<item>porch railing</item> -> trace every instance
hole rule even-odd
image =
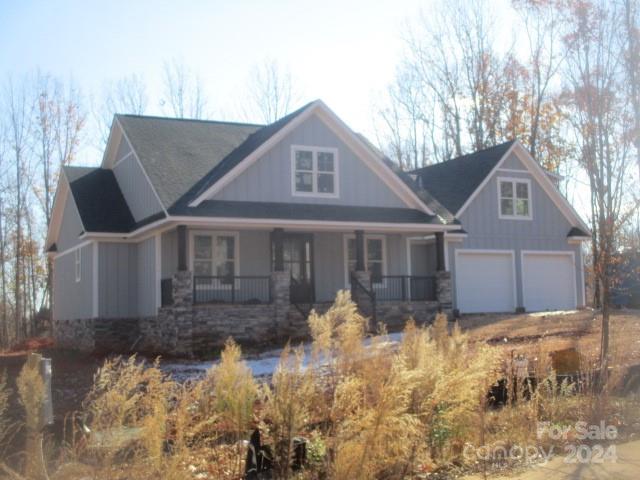
[[[193,298],[194,304],[213,304],[211,303],[242,304],[248,305],[255,304],[268,304],[272,302],[271,291],[271,276],[193,276]]]
[[[436,301],[436,276],[387,275],[372,277],[371,285],[378,301]]]

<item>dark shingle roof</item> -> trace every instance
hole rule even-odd
[[[169,208],[252,134],[263,127],[257,125],[208,121],[125,115],[118,115],[117,117],[165,208]]]
[[[216,217],[234,217],[258,219],[278,219],[340,221],[348,222],[353,221],[391,223],[427,223],[442,224],[439,218],[414,209],[375,207],[343,206],[314,204],[230,201],[208,200],[203,202],[197,207],[178,206],[171,210],[169,214],[178,215],[207,216]]]
[[[448,223],[455,220],[454,214],[448,210],[432,195],[418,184],[418,182],[408,173],[401,170],[397,163],[392,161],[363,135],[358,133],[357,135],[363,142],[368,147],[412,190],[429,209]]]
[[[572,227],[569,232],[567,236],[568,237],[589,237],[592,236],[581,229],[577,227]]]
[[[76,204],[84,227],[87,232],[106,232],[123,233],[128,232],[136,227],[136,223],[129,209],[112,170],[98,168],[78,167],[64,166],[64,172],[69,182],[71,191]]]
[[[117,115],[124,130],[162,202],[167,209],[179,202],[188,203],[199,194],[212,185],[236,165],[311,105],[312,102],[271,124],[266,126],[251,124],[124,115]]]
[[[419,176],[421,185],[441,203],[446,209],[455,214],[475,191],[490,172],[513,144],[514,140],[493,147],[419,169],[412,172]]]

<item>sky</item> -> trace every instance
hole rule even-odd
[[[408,26],[422,13],[427,17],[432,0],[315,0],[247,0],[225,1],[184,0],[178,1],[122,0],[0,0],[0,78],[9,75],[17,79],[36,70],[74,81],[81,89],[88,107],[98,105],[108,83],[133,74],[145,79],[151,104],[147,114],[163,114],[160,104],[163,63],[175,61],[184,64],[198,75],[205,90],[212,119],[246,121],[242,114],[251,70],[269,60],[275,60],[282,69],[290,72],[297,98],[296,107],[319,97],[352,128],[376,141],[374,115],[386,88],[393,80],[396,68],[402,56]],[[102,156],[100,148],[83,148],[77,164],[98,165]],[[578,195],[579,210],[587,209],[584,195]],[[509,10],[493,4],[497,12]]]
[[[380,94],[393,79],[396,65],[403,48],[403,35],[408,21],[429,5],[428,1],[407,0],[299,1],[274,0],[212,1],[84,1],[62,0],[58,1],[0,0],[0,71],[16,76],[39,69],[64,78],[73,78],[87,97],[99,98],[107,83],[135,73],[143,78],[150,88],[150,99],[160,95],[163,62],[176,60],[185,64],[201,77],[215,118],[242,120],[238,114],[252,67],[274,58],[282,68],[290,71],[300,105],[319,97],[353,128],[372,136],[373,111]],[[161,113],[155,101],[151,109]]]

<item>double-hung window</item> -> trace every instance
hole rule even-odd
[[[298,196],[338,197],[338,170],[337,165],[338,159],[337,149],[331,148],[296,146],[292,146],[292,194]]]
[[[238,240],[237,234],[233,233],[205,232],[194,232],[192,246],[193,250],[193,270],[195,276],[214,277],[220,277],[223,284],[231,284],[233,277],[238,270],[237,258]]]
[[[365,236],[365,240],[364,244],[365,250],[364,254],[366,271],[370,273],[374,283],[382,283],[382,276],[386,273],[385,256],[385,240],[383,236]],[[347,256],[346,269],[347,286],[349,283],[349,273],[355,270],[356,264],[356,243],[355,236],[348,236],[346,239],[346,252]]]
[[[520,219],[529,220],[532,218],[531,211],[531,182],[527,179],[512,179],[498,178],[498,184],[499,206],[499,218],[504,219]]]

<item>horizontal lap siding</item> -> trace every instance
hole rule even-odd
[[[79,283],[75,279],[75,251],[58,257],[54,260],[53,293],[53,320],[64,320],[85,319],[93,317],[93,245],[87,245],[81,248],[81,275]]]
[[[575,252],[576,262],[575,274],[579,305],[583,305],[580,265],[580,247],[567,243],[567,234],[572,226],[537,182],[529,173],[511,171],[507,172],[497,171],[459,218],[468,236],[461,242],[448,242],[448,253],[451,270],[455,278],[455,250],[459,248],[470,249],[514,250],[516,257],[516,281],[518,306],[523,305],[520,254],[522,250],[538,250],[571,251]],[[532,210],[533,220],[508,220],[499,218],[497,177],[520,178],[531,180]],[[524,165],[513,155],[506,160],[502,168],[525,170]],[[454,303],[456,293],[454,288]]]
[[[241,201],[264,201],[293,203],[365,206],[407,207],[372,170],[371,171],[318,117],[312,116],[288,135],[278,144],[220,192],[214,199]],[[339,179],[339,198],[300,197],[292,195],[291,168],[291,145],[301,145],[338,148]]]

